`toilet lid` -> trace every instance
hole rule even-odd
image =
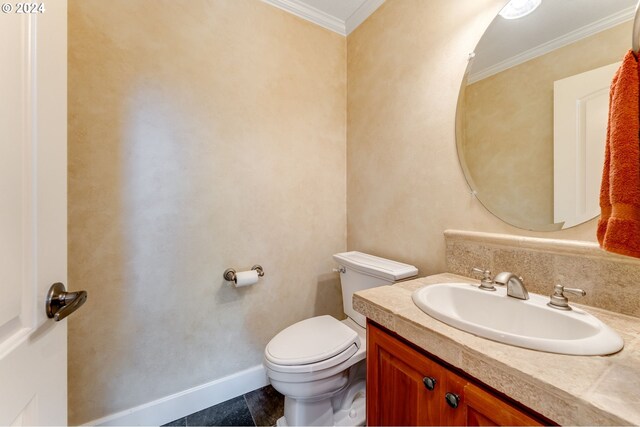
[[[270,362],[280,365],[298,365],[311,364],[331,358],[343,352],[354,344],[359,348],[360,342],[358,335],[355,331],[331,316],[325,315],[303,320],[288,327],[276,335],[268,344],[265,350],[265,356]]]

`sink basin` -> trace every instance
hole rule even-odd
[[[595,317],[578,308],[568,311],[557,310],[546,305],[550,298],[529,292],[530,300],[520,300],[506,295],[506,288],[499,287],[495,292],[480,290],[478,286],[467,283],[442,283],[421,288],[413,293],[412,299],[419,308],[430,316],[451,326],[487,339],[525,348],[569,355],[605,355],[617,352],[623,348],[624,342],[616,332]]]

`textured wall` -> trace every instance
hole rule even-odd
[[[632,20],[479,81],[466,87],[464,110],[466,127],[464,148],[467,165],[479,192],[480,199],[494,211],[511,219],[511,223],[531,227],[553,224],[554,181],[553,170],[553,146],[554,125],[553,121],[554,81],[620,61],[629,48],[629,36],[632,32]]]
[[[458,162],[455,139],[455,117],[458,94],[467,63],[468,53],[473,51],[484,31],[505,1],[501,0],[387,0],[381,8],[347,38],[348,72],[348,150],[348,245],[350,249],[366,251],[411,263],[419,267],[422,275],[445,271],[445,249],[443,231],[448,228],[488,231],[548,237],[595,240],[595,220],[568,230],[551,233],[533,233],[509,226],[493,216],[471,195]]]
[[[69,280],[72,289],[86,288],[90,297],[85,307],[69,320],[69,423],[76,424],[114,413],[260,364],[264,347],[273,334],[294,322],[320,313],[343,316],[337,275],[332,272],[332,254],[346,249],[346,39],[256,0],[69,0]],[[222,280],[225,267],[247,269],[259,262],[267,274],[256,286],[236,290]]]

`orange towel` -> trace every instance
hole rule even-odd
[[[610,103],[604,166],[600,197],[601,217],[598,223],[597,235],[601,248],[607,251],[640,258],[640,82],[638,61],[631,49],[625,56],[622,64],[613,79],[610,91]]]

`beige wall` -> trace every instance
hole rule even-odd
[[[554,81],[620,61],[629,47],[629,36],[632,32],[632,20],[615,27],[586,38],[467,86],[463,113],[466,126],[463,148],[467,166],[478,191],[478,197],[493,211],[513,224],[531,227],[553,224],[554,181],[553,162],[553,123]]]
[[[300,319],[319,314],[343,316],[337,275],[332,272],[332,254],[346,249],[346,40],[342,37],[255,0],[74,0],[69,2],[69,274],[70,288],[88,290],[87,305],[69,320],[69,423],[78,425],[260,364],[264,347],[276,332]],[[261,263],[267,274],[255,287],[234,289],[221,278],[226,267],[247,269]]]
[[[347,38],[348,72],[348,167],[348,249],[366,251],[415,264],[425,274],[445,271],[445,249],[443,231],[448,228],[486,231],[595,241],[595,221],[564,231],[549,233],[533,233],[512,227],[495,218],[471,195],[458,162],[455,138],[455,117],[458,94],[467,63],[468,53],[473,51],[484,31],[505,1],[501,0],[387,0],[381,8]]]

